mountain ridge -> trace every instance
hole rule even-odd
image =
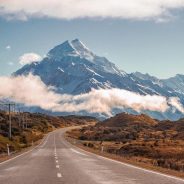
[[[138,93],[142,95],[159,95],[167,97],[178,97],[181,101],[182,104],[184,104],[184,76],[180,74],[175,77],[163,80],[155,77],[148,74],[143,74],[139,72],[131,73],[129,74],[122,70],[121,70],[113,63],[106,58],[95,55],[93,52],[78,39],[74,39],[76,40],[68,41],[68,40],[50,50],[46,56],[41,62],[35,62],[31,64],[24,66],[13,74],[14,76],[23,75],[28,75],[30,72],[34,75],[38,75],[45,84],[51,86],[55,86],[57,93],[64,93],[69,94],[76,95],[89,92],[93,89],[102,89],[119,88]],[[164,119],[170,117],[167,113],[159,116]],[[175,116],[179,118],[183,115],[175,110]]]

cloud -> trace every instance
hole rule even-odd
[[[169,100],[169,104],[176,108],[177,110],[183,113],[184,113],[184,108],[182,104],[180,102],[179,98],[175,97],[171,97]]]
[[[30,74],[26,77],[22,76],[16,77],[0,77],[0,99],[8,98],[14,101],[19,103],[23,103],[28,106],[37,106],[43,108],[41,109],[50,110],[55,108],[60,104],[58,104],[60,100],[60,95],[56,94],[48,87],[43,83],[39,77],[34,76]]]
[[[15,64],[12,62],[8,62],[8,63],[9,66],[13,66]]]
[[[126,108],[131,108],[139,112],[143,110],[157,111],[161,112],[165,112],[168,108],[167,101],[165,97],[153,95],[154,96],[148,95],[144,96],[136,93],[125,90],[114,88],[116,89],[106,89],[92,90],[91,92],[84,94],[73,96],[69,95],[65,96],[66,100],[62,100],[62,111],[66,109],[72,112],[79,111],[85,111],[93,113],[105,113],[110,115],[113,108],[117,108],[121,109]]]
[[[31,17],[38,18],[43,17],[47,17],[60,19],[64,19],[89,18],[94,18],[98,17],[105,18],[113,18],[130,19],[143,20],[154,19],[162,22],[172,17],[172,10],[179,9],[184,9],[184,0],[123,0],[51,0],[53,1],[47,0],[43,0],[35,1],[33,4],[32,1],[20,0],[14,0],[12,3],[12,0],[0,0],[0,15],[9,19],[16,19],[25,20]]]
[[[18,103],[22,103],[28,106],[37,106],[45,110],[49,110],[55,112],[71,112],[69,113],[84,111],[92,113],[104,113],[110,116],[114,108],[124,109],[125,108],[129,108],[133,109],[138,112],[145,110],[164,112],[168,110],[171,105],[177,108],[180,112],[184,113],[184,110],[178,99],[174,98],[167,99],[166,97],[154,95],[142,95],[132,92],[126,90],[118,89],[105,89],[93,90],[89,93],[78,95],[58,94],[53,91],[53,87],[47,86],[44,84],[38,76],[34,76],[30,73],[28,76],[8,77],[0,77],[0,99],[10,99]]]
[[[11,46],[9,45],[8,44],[5,48],[7,49],[5,50],[11,50]]]
[[[35,53],[27,53],[23,54],[21,57],[20,55],[19,62],[22,66],[23,65],[30,64],[36,62],[41,61],[42,57],[39,55]]]

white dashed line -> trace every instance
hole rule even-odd
[[[0,163],[0,165],[2,165],[16,159],[25,155],[33,151],[38,148],[41,148],[42,147],[42,143],[43,145],[45,140],[46,142],[46,138],[47,140],[50,135],[50,134],[54,133],[53,132],[49,134],[43,139],[42,140],[38,145],[34,147],[30,150],[23,153],[19,155],[7,160]]]
[[[87,155],[76,150],[72,148],[70,148],[70,150],[78,154],[85,156],[87,156]]]
[[[57,151],[56,147],[55,134],[54,135],[54,150],[55,162],[58,163]],[[60,178],[62,177],[62,174],[61,173],[57,173],[57,177]],[[60,168],[59,164],[56,164],[56,168],[59,169],[60,169]]]
[[[57,173],[57,177],[60,178],[62,177],[61,173]]]

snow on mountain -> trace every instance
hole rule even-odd
[[[131,80],[125,72],[118,69],[114,64],[109,61],[104,57],[97,56],[91,51],[80,41],[81,40],[76,39],[71,42],[67,41],[55,47],[49,51],[47,55],[42,62],[26,65],[18,71],[13,74],[16,75],[26,75],[31,72],[35,75],[39,75],[43,81],[46,85],[51,85],[57,88],[59,92],[66,93],[74,94],[78,94],[88,92],[93,88],[97,89],[102,88],[110,88],[114,87],[123,88],[129,89],[131,87],[126,85],[127,81],[133,87],[139,89],[134,85],[134,81]],[[121,81],[123,77],[125,81]]]
[[[172,77],[168,79],[162,80],[164,84],[173,89],[178,93],[184,94],[184,75],[178,74],[174,77]]]
[[[29,64],[24,66],[13,74],[14,76],[21,75],[26,75],[30,73],[40,76],[40,77],[45,84],[50,85],[55,87],[59,93],[78,94],[89,92],[93,89],[97,89],[116,88],[124,89],[138,93],[143,94],[152,94],[160,95],[168,97],[175,96],[179,97],[184,104],[184,75],[177,75],[176,77],[165,80],[161,80],[148,74],[143,74],[139,72],[128,74],[124,71],[120,70],[114,63],[110,62],[107,58],[98,56],[95,54],[79,40],[77,39],[71,41],[66,41],[50,50],[46,56],[41,62]],[[156,114],[155,116],[163,119],[168,117],[168,115],[161,115],[157,113],[151,112],[152,117]]]

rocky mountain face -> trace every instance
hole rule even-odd
[[[161,80],[148,74],[142,74],[138,72],[129,74],[121,70],[114,64],[107,59],[108,58],[98,56],[91,51],[80,41],[81,40],[76,39],[72,41],[66,41],[50,50],[44,59],[40,62],[35,62],[31,64],[26,65],[17,71],[13,74],[14,76],[21,75],[26,75],[30,73],[40,76],[43,82],[48,85],[54,86],[59,93],[65,93],[74,95],[88,92],[93,89],[97,89],[104,88],[102,89],[117,88],[124,89],[135,92],[141,94],[153,94],[165,96],[167,97],[176,96],[180,98],[184,105],[184,75],[178,75],[175,77],[165,80]],[[170,113],[166,114],[161,114],[149,112],[149,114],[156,117],[161,119],[173,117]],[[175,118],[179,118],[181,115],[178,111]]]

